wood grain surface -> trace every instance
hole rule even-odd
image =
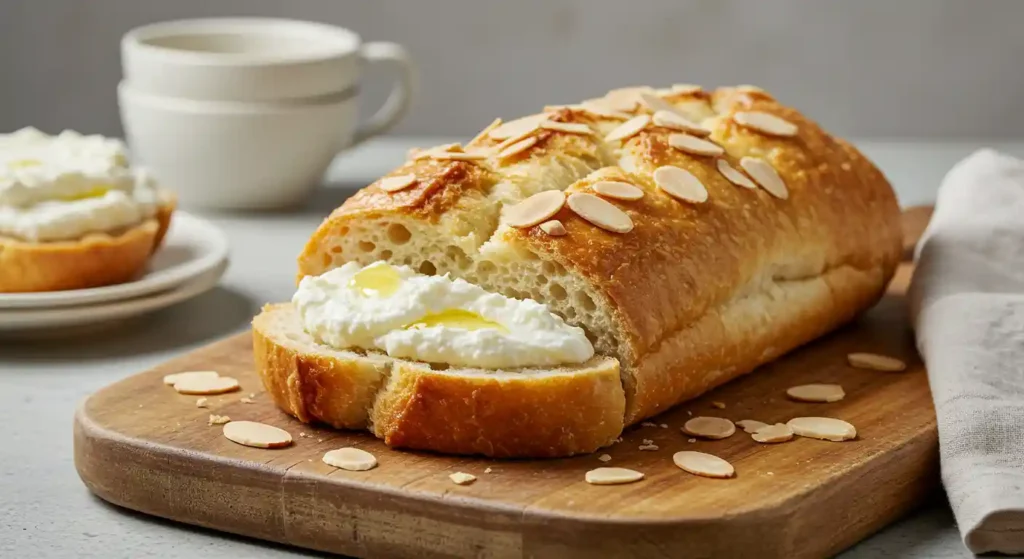
[[[364,557],[740,557],[781,558],[820,557],[835,554],[899,517],[920,502],[938,483],[937,432],[926,374],[914,347],[903,296],[912,268],[904,263],[884,300],[858,321],[759,370],[652,420],[657,426],[641,426],[625,432],[621,442],[605,450],[613,459],[605,465],[594,454],[567,459],[502,461],[390,450],[369,434],[305,426],[277,410],[263,392],[253,367],[249,333],[229,338],[101,390],[82,404],[75,418],[75,460],[80,476],[91,491],[114,504],[178,521],[294,545]],[[838,443],[799,438],[783,444],[759,445],[741,430],[725,440],[691,442],[679,429],[692,414],[777,422],[800,416],[832,416],[852,422],[860,433],[855,441]],[[210,413],[271,424],[289,430],[296,442],[286,449],[268,450],[240,446],[221,436],[222,427],[206,424]],[[241,380],[242,392],[207,397],[209,409],[196,408],[197,397],[180,395],[160,381],[164,373],[210,368]],[[708,452],[729,460],[737,468],[734,480],[698,478],[675,467],[670,456],[681,449]],[[326,451],[345,446],[361,447],[377,456],[380,466],[364,473],[338,470],[320,461]],[[848,396],[830,405],[788,401],[785,388],[811,382],[841,383]],[[847,352],[868,351],[900,357],[910,365],[904,373],[886,373],[854,369],[845,364]],[[639,469],[647,478],[626,486],[593,486],[584,482],[585,471],[604,465]],[[910,212],[906,230],[919,232],[927,221],[927,212]],[[453,485],[447,475],[459,471],[477,475],[475,484]],[[658,451],[639,451],[644,439],[653,439]],[[254,392],[254,404],[240,401]]]

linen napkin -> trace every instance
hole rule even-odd
[[[938,420],[942,478],[965,545],[973,552],[1024,553],[1024,161],[989,150],[980,150],[956,165],[946,176],[940,188],[935,212],[916,252],[917,267],[910,289],[911,310],[919,349],[926,362]]]

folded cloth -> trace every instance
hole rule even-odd
[[[935,213],[916,250],[917,267],[909,292],[918,348],[926,362],[938,420],[942,478],[965,545],[973,552],[1024,553],[1024,161],[988,150],[980,150],[954,166],[940,186]]]

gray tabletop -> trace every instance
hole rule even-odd
[[[350,153],[332,165],[327,186],[316,193],[305,208],[291,213],[203,214],[225,230],[231,246],[231,265],[218,288],[195,299],[133,321],[91,338],[42,343],[16,343],[0,340],[0,425],[5,426],[0,441],[0,557],[166,558],[278,557],[312,555],[308,552],[163,521],[110,506],[89,494],[78,478],[73,465],[71,427],[74,408],[88,394],[108,384],[224,336],[242,331],[263,302],[287,300],[293,292],[294,257],[321,219],[354,190],[401,161],[407,148],[445,142],[443,138],[375,141]],[[952,164],[981,145],[991,145],[1019,156],[1024,155],[1024,143],[963,142],[959,143],[891,142],[862,142],[858,143],[892,180],[904,206],[931,202],[941,178]],[[921,510],[849,550],[843,558],[905,557],[936,558],[970,557],[960,541],[944,495],[938,494]]]

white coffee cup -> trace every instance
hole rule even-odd
[[[132,30],[122,38],[123,81],[117,86],[122,120],[133,155],[163,183],[177,191],[183,205],[240,209],[281,207],[298,203],[318,184],[334,154],[390,128],[405,114],[414,92],[414,66],[403,47],[389,42],[361,43],[359,36],[346,29],[318,23],[276,19],[246,18],[216,18],[155,23]],[[397,80],[382,108],[360,125],[355,103],[362,67],[368,62],[393,64],[397,71]]]

